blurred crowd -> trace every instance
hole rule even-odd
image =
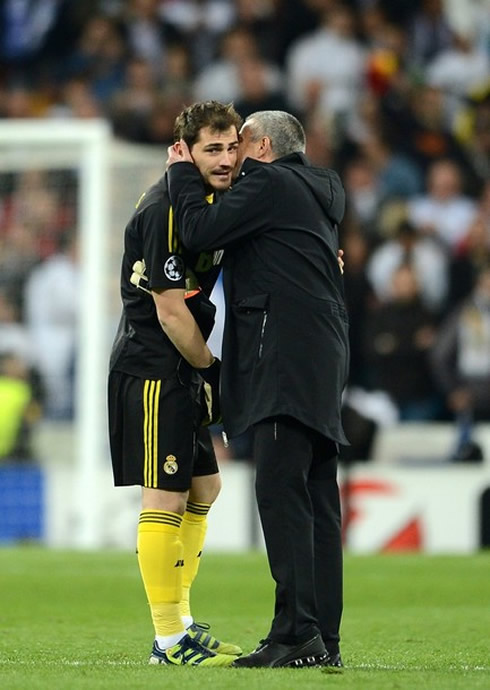
[[[306,127],[309,158],[316,164],[335,168],[341,174],[347,193],[347,214],[341,228],[341,245],[346,255],[345,286],[351,322],[351,376],[345,399],[345,424],[353,442],[351,457],[367,457],[375,428],[396,421],[457,421],[466,432],[474,420],[490,421],[490,8],[489,0],[45,0],[3,0],[0,7],[0,118],[107,118],[119,139],[164,147],[171,142],[174,118],[184,106],[201,99],[232,100],[242,117],[261,109],[286,109],[297,115]],[[0,400],[18,422],[0,425],[0,455],[23,453],[21,429],[34,418],[70,419],[73,414],[73,379],[76,343],[77,261],[74,237],[76,181],[69,171],[31,171],[19,174],[0,172]]]

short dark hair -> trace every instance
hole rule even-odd
[[[239,131],[243,121],[241,117],[235,110],[232,103],[227,104],[223,104],[217,101],[212,100],[208,101],[195,103],[187,107],[177,116],[174,126],[174,141],[184,140],[191,149],[199,138],[200,130],[207,126],[214,132],[222,132],[227,130],[233,126]]]

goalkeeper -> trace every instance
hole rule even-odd
[[[115,486],[141,485],[142,501],[137,540],[138,560],[156,635],[149,663],[213,666],[228,666],[242,652],[238,646],[221,642],[207,632],[207,626],[197,625],[190,612],[189,593],[198,569],[206,531],[206,516],[220,489],[220,476],[207,424],[219,421],[218,387],[220,362],[214,358],[205,341],[213,328],[215,308],[208,298],[219,274],[222,251],[192,253],[183,248],[173,219],[165,175],[142,195],[125,230],[121,277],[122,316],[111,354],[108,390],[110,444]],[[237,156],[240,118],[231,105],[212,102],[194,104],[184,110],[175,122],[175,140],[185,139],[205,183],[208,203],[213,203],[213,192],[222,192],[230,187]]]

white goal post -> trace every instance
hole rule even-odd
[[[99,326],[107,321],[107,288],[105,282],[108,267],[107,242],[109,186],[108,181],[110,128],[104,120],[79,121],[27,120],[7,120],[0,123],[0,171],[17,172],[41,167],[52,169],[68,167],[78,172],[78,228],[81,288],[80,293],[78,328],[79,338],[76,394],[75,467],[72,502],[74,517],[73,544],[82,548],[97,546],[98,505],[94,492],[97,471],[101,464],[101,441],[106,435],[106,417],[104,409],[107,362],[106,331]]]

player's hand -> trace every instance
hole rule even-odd
[[[190,150],[186,142],[182,139],[168,147],[167,151],[168,155],[166,165],[166,170],[175,163],[182,162],[189,162],[194,163]]]
[[[216,357],[210,367],[202,369],[197,369],[203,379],[203,385],[201,395],[201,402],[203,406],[203,415],[201,423],[204,427],[221,422],[220,397],[220,381],[221,361]]]
[[[341,249],[339,249],[337,253],[337,259],[341,274],[345,273],[344,272],[344,263],[343,259],[344,251]]]

